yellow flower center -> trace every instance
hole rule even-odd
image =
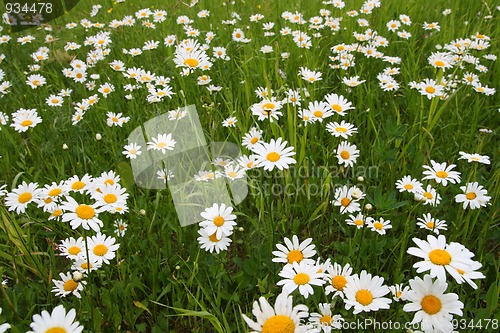
[[[167,146],[168,145],[164,142],[159,142],[158,144],[157,142],[157,147],[161,149]]]
[[[470,192],[466,194],[466,198],[469,200],[474,200],[477,196],[474,192]]]
[[[67,333],[67,330],[61,327],[53,327],[49,328],[49,329],[44,332],[46,333]]]
[[[33,83],[33,85],[37,86],[38,84],[39,86],[40,82],[39,80],[35,80],[31,83]]]
[[[445,65],[445,63],[443,61],[439,60],[438,59],[435,63],[435,66],[438,67],[444,67]]]
[[[450,254],[446,250],[438,249],[433,249],[429,254],[429,258],[432,263],[436,265],[440,265],[443,266],[448,265],[451,261],[452,258]]]
[[[343,207],[347,207],[350,203],[351,201],[352,200],[346,197],[341,199],[341,204]]]
[[[432,199],[433,197],[433,195],[429,192],[425,192],[424,191],[423,196],[428,199]]]
[[[321,317],[319,321],[322,324],[330,324],[332,320],[332,317],[328,315],[324,315],[326,316]]]
[[[291,250],[287,255],[287,257],[288,263],[292,264],[294,262],[300,263],[303,259],[304,257],[302,251],[298,250]]]
[[[374,228],[378,230],[382,230],[383,228],[383,224],[379,222],[374,222],[376,223],[373,223]]]
[[[276,162],[280,159],[281,155],[275,152],[269,152],[271,153],[267,154],[266,159],[271,162]]]
[[[281,315],[275,315],[266,320],[266,321],[262,327],[261,333],[295,333],[295,325],[292,320],[289,316]]]
[[[197,67],[199,63],[197,59],[191,58],[189,58],[184,61],[184,65],[186,65],[192,68]]]
[[[436,174],[437,177],[442,178],[446,178],[448,177],[448,173],[444,171],[437,171]]]
[[[82,204],[77,207],[75,211],[77,215],[79,218],[87,220],[87,219],[91,219],[95,216],[95,212],[94,208],[88,205]]]
[[[433,94],[434,93],[436,89],[435,88],[431,86],[427,86],[425,89],[426,92],[430,94]]]
[[[347,283],[347,281],[345,277],[341,275],[336,275],[338,276],[333,277],[331,281],[332,286],[337,290],[343,290],[344,288]]]
[[[52,198],[49,197],[49,198],[44,199],[44,202],[47,204],[49,204],[53,201]]]
[[[308,274],[304,273],[297,273],[293,279],[293,281],[298,285],[303,285],[307,284],[310,280],[310,278]]]
[[[81,251],[81,249],[77,246],[73,246],[68,249],[68,253],[72,255],[78,255]]]
[[[215,217],[213,221],[214,223],[217,227],[221,227],[224,224],[225,220],[224,218],[219,215],[220,216]]]
[[[117,200],[117,196],[114,194],[111,193],[104,195],[103,200],[108,204],[115,203]]]
[[[61,211],[63,210],[57,209],[52,213],[52,216],[56,217],[62,215],[63,212]]]
[[[346,160],[349,159],[350,155],[350,153],[348,151],[344,150],[340,153],[340,155],[341,157]]]
[[[312,82],[313,81],[316,79],[314,77],[310,77],[308,80]]]
[[[108,248],[103,244],[99,244],[95,246],[93,250],[94,254],[98,256],[103,256],[108,252]]]
[[[63,287],[65,291],[67,291],[71,292],[77,289],[78,285],[79,284],[72,279],[70,279],[64,283]]]
[[[228,177],[235,178],[239,175],[234,171],[231,171],[227,173]]]
[[[433,295],[427,295],[422,298],[421,302],[421,306],[424,311],[428,314],[433,315],[437,313],[441,310],[442,307],[440,299]]]
[[[402,292],[401,291],[397,291],[396,293],[396,297],[399,298],[401,298]]]
[[[85,262],[81,264],[81,268],[85,270],[88,270],[90,267],[90,269],[92,268],[92,264],[87,263],[89,262]]]
[[[254,144],[258,142],[256,141],[260,140],[256,137],[252,138],[250,142],[252,143],[250,144]]]
[[[347,132],[347,129],[343,127],[338,127],[334,130],[336,130],[336,132],[340,132],[345,133]]]
[[[221,239],[217,239],[216,234],[217,233],[213,233],[213,234],[209,236],[210,241],[215,242],[217,242]]]
[[[33,124],[33,122],[31,120],[27,119],[21,122],[21,126],[26,127],[27,127]]]
[[[363,220],[358,219],[354,221],[354,224],[358,226],[360,226],[364,224]]]
[[[322,118],[323,114],[323,112],[322,112],[318,110],[313,113],[315,117],[320,118]]]
[[[51,102],[54,104],[58,104],[59,102],[60,101],[56,99],[52,99]]]
[[[48,194],[49,196],[54,197],[60,195],[62,192],[63,191],[59,188],[55,188],[51,190],[50,190]]]
[[[366,306],[372,303],[373,299],[373,296],[371,292],[365,289],[360,289],[362,290],[357,291],[355,297],[357,302],[363,305],[364,306]]]
[[[24,204],[28,202],[32,199],[32,194],[29,192],[25,192],[21,194],[20,194],[18,198],[18,202],[21,204]]]
[[[71,188],[76,191],[81,189],[85,187],[85,183],[81,181],[77,181],[72,184]]]
[[[407,184],[403,186],[405,187],[404,188],[407,190],[411,190],[415,187],[411,184]]]
[[[103,93],[107,94],[108,93],[112,90],[108,87],[106,87],[103,89]]]
[[[271,110],[275,108],[275,104],[273,103],[268,103],[270,102],[264,104],[263,103],[262,108],[266,110]]]

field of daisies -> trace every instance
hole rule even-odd
[[[500,119],[498,47],[500,6],[493,0],[456,1],[396,0],[270,0],[88,1],[49,23],[36,15],[25,19],[42,19],[40,26],[13,32],[16,19],[0,10],[0,162],[0,333],[161,332],[258,332],[265,333],[376,332],[496,332],[499,328],[500,265],[498,127]],[[200,168],[181,168],[186,162],[173,163],[167,158],[196,143],[232,143],[240,153],[234,156],[214,156]],[[193,205],[194,213],[181,216],[175,184],[184,183],[190,186],[223,184],[233,201],[208,194],[206,203]],[[155,163],[147,164],[150,184],[139,181],[134,164],[153,156]],[[195,109],[199,135],[180,129],[192,116]],[[157,129],[153,136],[145,123]],[[181,200],[199,195],[192,191]]]

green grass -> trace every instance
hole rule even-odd
[[[483,265],[480,271],[486,276],[474,291],[468,284],[457,285],[450,276],[448,292],[456,293],[465,306],[463,319],[499,318],[498,198],[500,175],[498,167],[498,95],[485,96],[462,84],[447,101],[429,100],[407,85],[439,75],[426,59],[438,46],[479,32],[491,37],[489,49],[474,54],[498,53],[499,26],[494,1],[460,1],[386,0],[370,15],[353,18],[346,15],[347,10],[361,8],[362,1],[350,1],[342,11],[316,1],[238,1],[222,5],[222,1],[202,1],[191,9],[179,1],[128,1],[124,3],[100,2],[104,7],[94,19],[88,16],[93,1],[82,1],[69,13],[52,22],[55,43],[42,44],[47,32],[33,29],[14,34],[10,43],[0,45],[0,53],[7,57],[0,65],[12,85],[11,92],[0,99],[0,111],[10,115],[20,108],[36,108],[44,122],[22,134],[1,124],[0,181],[10,191],[23,181],[48,184],[86,173],[95,176],[112,169],[120,173],[129,195],[126,236],[118,239],[120,248],[111,264],[89,276],[81,300],[71,296],[60,298],[51,293],[52,279],[69,270],[70,262],[57,254],[53,247],[62,239],[91,233],[72,229],[68,224],[47,220],[47,214],[32,206],[21,216],[8,211],[3,202],[0,208],[0,275],[8,284],[0,289],[1,318],[13,326],[10,332],[27,332],[33,315],[61,304],[77,310],[77,319],[88,332],[248,332],[240,313],[251,315],[252,303],[262,295],[273,301],[282,289],[276,286],[281,265],[271,262],[276,245],[286,237],[313,238],[319,257],[343,264],[350,263],[357,274],[363,270],[384,277],[387,284],[404,283],[418,275],[412,266],[418,259],[405,253],[413,237],[424,239],[428,233],[416,227],[416,218],[427,212],[448,222],[447,240],[463,243]],[[250,195],[235,208],[237,224],[229,250],[216,256],[199,249],[197,226],[180,227],[169,190],[158,191],[139,188],[127,175],[129,162],[121,152],[131,131],[156,116],[191,103],[197,107],[207,142],[226,141],[241,144],[243,134],[258,124],[266,142],[281,137],[294,147],[296,164],[288,171],[249,172]],[[111,30],[111,53],[88,72],[101,74],[97,85],[110,81],[117,90],[88,110],[80,124],[71,126],[72,103],[95,94],[61,74],[72,58],[85,59],[88,47],[66,52],[62,50],[68,40],[83,44],[84,38],[97,33],[98,28],[65,30],[64,24],[86,18],[104,24],[147,7],[168,10],[167,20],[153,30],[137,25]],[[288,88],[307,88],[310,98],[303,98],[303,106],[330,93],[342,94],[356,107],[343,119],[354,124],[359,132],[349,139],[361,153],[354,168],[341,169],[333,151],[341,141],[327,133],[324,122],[304,125],[294,106],[285,105],[279,122],[260,122],[249,112],[251,105],[259,101],[254,92],[257,87],[271,87],[281,99]],[[488,190],[491,205],[477,210],[463,210],[453,197],[461,192],[458,185],[436,186],[443,199],[436,208],[415,203],[410,196],[397,192],[394,183],[405,175],[421,179],[424,166],[432,160],[457,164],[462,177],[461,186],[476,180]],[[173,33],[183,40],[186,34],[175,21],[178,16],[187,14],[202,33],[210,30],[217,34],[210,46],[225,46],[231,61],[216,61],[209,73],[213,83],[224,88],[214,95],[195,83],[198,73],[182,77],[173,62],[174,48],[165,48],[162,38]],[[387,55],[402,57],[401,73],[395,76],[401,87],[392,93],[380,90],[376,76],[389,64],[356,53],[356,65],[344,71],[329,68],[330,47],[340,43],[355,43],[352,32],[366,30],[356,25],[356,18],[367,18],[372,29],[388,39],[391,45],[381,50]],[[331,204],[336,187],[346,184],[361,186],[367,195],[361,206],[370,203],[375,207],[368,215],[391,220],[393,227],[385,236],[346,225],[339,209]],[[157,104],[147,104],[145,88],[132,92],[134,100],[126,101],[123,86],[133,82],[110,69],[108,63],[116,59],[172,79],[173,97]],[[306,19],[319,14],[319,8],[328,8],[334,17],[342,17],[340,32],[333,33],[326,27],[309,49],[299,49],[289,36],[281,36],[278,30],[286,25],[306,31],[307,27],[284,22],[280,15],[285,10],[302,12]],[[32,91],[24,82],[28,65],[34,64],[30,55],[43,45],[50,48],[50,58],[42,64],[40,72],[49,84]],[[400,304],[393,302],[391,309],[360,315],[360,318],[411,322],[414,313],[404,313]],[[402,40],[384,26],[389,20],[398,18],[399,14],[408,14],[414,24],[402,27],[414,35],[408,40]],[[499,61],[481,60],[490,70],[479,75],[481,83],[498,89]],[[332,301],[319,287],[307,301],[295,291],[294,304],[304,303],[317,313],[316,303]],[[44,98],[67,87],[74,90],[62,108],[47,107]],[[159,48],[136,57],[122,54],[122,48],[142,47],[145,40],[160,40]],[[491,156],[492,165],[472,164],[458,159],[460,151]],[[106,111],[121,112],[132,119],[121,128],[106,126]],[[260,23],[250,23],[249,16],[258,13],[265,15],[263,22],[275,22],[274,37],[264,37]],[[323,80],[309,84],[296,75],[301,66],[323,73]],[[231,31],[239,26],[252,41],[244,45],[231,40]],[[356,318],[337,298],[333,311],[351,322]],[[342,83],[342,78],[357,75],[366,82],[352,90]],[[430,34],[420,27],[423,22],[439,22],[442,30]],[[116,215],[105,215],[103,231],[111,236]],[[38,39],[21,47],[14,39],[29,33]],[[235,26],[221,25],[222,20],[230,20],[233,10],[243,18]],[[233,114],[239,120],[234,128],[221,127],[222,121]],[[200,20],[195,14],[204,8],[210,10],[210,18]],[[259,51],[262,45],[273,45],[274,52],[265,55]],[[291,192],[272,194],[272,186],[287,188]],[[452,68],[459,79],[468,69]],[[494,19],[484,19],[489,5]],[[290,52],[288,60],[281,60],[280,52]],[[440,14],[446,8],[453,10],[449,17]],[[491,128],[493,133],[480,133],[480,128]],[[327,121],[341,121],[336,115]],[[1,34],[10,34],[6,25]],[[98,132],[103,140],[94,139]]]

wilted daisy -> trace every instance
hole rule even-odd
[[[403,284],[396,284],[396,285],[388,287],[391,292],[393,296],[393,300],[397,302],[398,302],[401,300],[406,300],[406,295],[410,288],[409,286],[403,286]]]
[[[81,298],[80,291],[84,290],[84,286],[86,283],[86,281],[75,281],[72,276],[71,272],[65,273],[59,273],[61,280],[51,280],[56,285],[52,290],[52,292],[56,293],[55,296],[59,296],[64,297],[70,294],[72,294],[78,298]]]
[[[143,148],[136,143],[132,143],[124,146],[124,151],[122,152],[126,157],[127,158],[131,159],[135,159],[142,153],[141,148]]]
[[[50,315],[46,310],[42,311],[41,315],[37,314],[33,315],[32,322],[30,325],[32,331],[28,331],[27,333],[36,333],[59,332],[63,332],[80,333],[83,331],[84,327],[80,325],[78,321],[75,321],[76,313],[75,309],[72,309],[66,313],[66,309],[61,305],[55,307]]]
[[[360,275],[354,274],[347,279],[347,283],[344,289],[345,298],[344,299],[346,311],[354,307],[354,315],[363,312],[377,311],[381,309],[389,309],[392,300],[383,296],[391,292],[385,284],[383,286],[384,278],[372,275],[363,270]]]
[[[219,238],[216,237],[216,232],[209,234],[205,228],[200,228],[198,232],[200,236],[197,239],[200,245],[200,248],[212,253],[214,252],[219,253],[228,249],[229,246],[232,241],[228,236],[223,235]]]
[[[98,261],[109,265],[109,261],[115,258],[116,254],[115,253],[118,249],[120,245],[119,244],[115,244],[116,240],[113,236],[107,236],[98,232],[97,234],[87,239],[87,242],[89,250]]]
[[[327,131],[331,133],[333,136],[337,137],[341,137],[345,139],[347,139],[355,133],[357,133],[357,128],[353,125],[349,123],[342,120],[340,124],[336,122],[330,123],[329,122],[326,126]]]
[[[293,262],[292,265],[286,265],[278,275],[284,279],[277,282],[277,286],[283,286],[283,293],[291,294],[295,290],[298,288],[300,294],[306,298],[310,295],[314,294],[313,286],[321,286],[327,282],[322,279],[323,273],[318,273],[318,268],[314,265],[310,265],[303,261],[301,263]]]
[[[258,301],[254,301],[252,314],[256,317],[256,322],[250,319],[244,313],[242,316],[246,323],[249,325],[253,332],[262,333],[280,332],[287,333],[304,333],[308,332],[308,327],[302,324],[301,325],[301,320],[307,318],[309,315],[307,306],[301,304],[299,305],[293,306],[293,297],[281,292],[277,297],[274,307],[270,305],[268,301],[264,297],[260,297]]]
[[[5,200],[5,204],[8,208],[9,211],[14,211],[18,214],[24,213],[29,203],[37,200],[42,190],[38,188],[38,183],[31,183],[27,184],[24,180],[18,187],[11,192],[7,194]]]
[[[312,328],[308,333],[318,333],[322,332],[329,333],[334,329],[338,330],[342,329],[342,323],[344,320],[341,315],[333,315],[331,311],[331,305],[328,303],[322,303],[318,304],[320,313],[310,313],[309,323]]]
[[[17,132],[26,132],[30,127],[33,128],[37,125],[42,122],[42,118],[39,117],[36,109],[24,109],[22,108],[11,114],[12,122],[10,126],[14,128]]]
[[[437,163],[431,159],[431,165],[433,166],[424,165],[423,168],[426,169],[423,173],[426,176],[421,180],[430,179],[434,179],[438,184],[442,184],[443,186],[447,185],[448,181],[453,184],[459,183],[461,178],[460,177],[460,173],[456,171],[451,170],[457,165],[451,164],[447,166],[446,162],[441,163]]]
[[[446,271],[458,281],[462,279],[456,269],[466,270],[470,262],[470,258],[475,255],[468,250],[461,244],[456,242],[446,243],[446,239],[444,235],[439,235],[437,238],[432,235],[427,235],[427,241],[414,238],[411,240],[419,247],[412,247],[408,248],[407,253],[423,259],[412,266],[417,269],[417,273],[430,271],[431,277],[436,277],[442,281],[446,281]]]
[[[235,218],[236,220],[236,215],[232,214],[233,210],[233,207],[227,206],[223,203],[219,204],[215,203],[212,206],[207,208],[199,214],[206,220],[200,222],[200,226],[205,229],[206,233],[210,235],[215,234],[218,240],[224,236],[228,236],[232,234],[234,226],[236,225]]]
[[[423,218],[417,218],[417,224],[420,228],[425,229],[432,231],[436,234],[440,234],[440,230],[447,230],[447,226],[446,221],[437,219],[432,217],[431,214],[427,213],[429,214],[423,214]]]
[[[470,209],[476,209],[481,207],[485,207],[490,201],[491,197],[486,195],[488,191],[484,187],[477,182],[472,182],[460,187],[464,194],[459,194],[455,196],[455,201],[458,203],[463,203],[463,210],[470,206]]]
[[[164,154],[165,154],[167,150],[173,150],[177,142],[172,138],[172,134],[170,133],[165,133],[163,134],[158,134],[158,137],[154,137],[153,136],[152,141],[147,142],[147,150],[149,150],[153,149],[159,151],[160,151]]]
[[[294,147],[286,147],[287,141],[282,142],[282,138],[281,137],[276,140],[272,139],[269,144],[265,142],[256,144],[253,150],[256,155],[257,155],[256,159],[260,166],[262,166],[265,170],[272,171],[276,166],[279,170],[288,169],[290,164],[295,164],[296,160],[290,156],[295,156]]]
[[[315,263],[314,259],[312,259],[316,253],[315,246],[312,242],[312,238],[308,238],[301,242],[300,243],[297,236],[293,235],[291,240],[285,236],[284,241],[285,245],[279,244],[275,244],[279,251],[273,251],[272,254],[274,255],[273,262],[285,263],[287,265],[292,265],[294,262],[299,263],[303,262],[309,265],[314,265]]]
[[[414,179],[410,176],[409,175],[405,176],[396,182],[396,186],[400,193],[406,191],[410,193],[415,193],[423,191],[423,184],[419,181],[415,179]]]
[[[356,145],[352,144],[352,145],[347,141],[342,141],[334,151],[338,159],[338,164],[341,165],[343,164],[345,167],[350,166],[352,167],[356,162],[356,161],[359,156],[359,149],[358,151]]]
[[[436,206],[440,203],[441,199],[441,197],[434,188],[433,189],[431,185],[429,185],[424,189],[422,188],[421,190],[417,191],[414,192],[415,200],[420,201],[422,201],[424,205],[428,204],[432,206]]]
[[[469,163],[476,162],[489,165],[491,163],[490,161],[490,157],[485,155],[481,155],[476,153],[471,154],[461,151],[459,152],[460,156],[459,159],[466,159]]]
[[[70,222],[71,228],[76,229],[81,225],[83,229],[87,230],[91,229],[98,232],[103,225],[103,222],[98,218],[98,214],[102,211],[96,204],[86,205],[88,204],[79,204],[76,200],[69,196],[66,197],[66,202],[62,202],[61,209],[63,209],[64,213],[62,216],[62,222]]]
[[[421,323],[422,329],[426,332],[435,331],[446,332],[450,332],[454,331],[454,327],[452,323],[453,318],[453,314],[462,316],[463,303],[459,301],[458,295],[451,293],[445,294],[448,284],[444,281],[438,279],[433,281],[431,275],[425,275],[423,278],[417,277],[409,281],[411,288],[406,294],[406,299],[410,302],[404,305],[403,310],[406,312],[417,312],[411,323],[412,324]]]
[[[391,221],[389,220],[385,220],[381,217],[378,219],[374,219],[370,217],[368,217],[366,223],[368,228],[380,234],[381,235],[385,235],[387,229],[391,229],[392,228]]]
[[[325,294],[328,295],[333,292],[332,298],[338,296],[344,300],[344,290],[352,273],[352,268],[349,263],[345,264],[343,268],[339,263],[334,263],[327,268],[325,273],[324,278],[327,282],[325,289]]]

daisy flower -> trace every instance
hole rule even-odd
[[[327,268],[324,277],[328,284],[325,288],[325,294],[328,295],[333,292],[333,298],[338,296],[344,300],[344,290],[352,274],[352,268],[348,262],[344,267],[337,263],[332,263],[334,264]]]
[[[460,173],[456,171],[451,171],[456,165],[454,164],[446,165],[446,162],[441,163],[437,163],[431,159],[431,166],[425,165],[422,167],[427,170],[422,172],[425,176],[422,180],[430,179],[434,179],[438,184],[442,184],[443,186],[447,186],[448,181],[453,184],[460,182]]]
[[[335,199],[330,202],[335,206],[339,206],[341,214],[358,212],[360,209],[360,205],[357,201],[353,196],[353,192],[355,192],[355,187],[349,187],[345,185],[336,189],[335,194]]]
[[[356,145],[352,145],[347,141],[342,141],[334,151],[338,159],[338,164],[340,165],[344,164],[344,167],[350,166],[352,167],[356,162],[356,160],[359,156],[359,149],[358,151]]]
[[[322,122],[324,118],[325,119],[333,115],[333,111],[329,109],[329,105],[324,102],[320,101],[314,101],[309,103],[308,108],[309,113],[312,115],[312,121],[317,121]]]
[[[24,109],[22,108],[11,114],[12,122],[10,126],[14,128],[17,132],[26,132],[30,127],[33,128],[37,125],[42,122],[42,118],[39,117],[36,109]]]
[[[346,219],[346,223],[349,225],[353,225],[357,227],[358,229],[363,228],[363,227],[365,224],[365,218],[363,214],[361,213],[359,213],[355,216],[351,214],[350,214],[348,219]]]
[[[117,219],[113,224],[113,225],[115,228],[114,233],[118,235],[119,237],[123,237],[124,236],[128,226],[129,225],[122,220],[123,219]]]
[[[396,187],[399,191],[400,192],[404,192],[406,191],[410,193],[415,193],[423,191],[423,184],[419,181],[415,179],[408,175],[406,175],[395,183]]]
[[[256,155],[257,162],[266,170],[270,171],[274,170],[275,167],[279,169],[279,170],[288,169],[290,164],[295,164],[296,160],[290,156],[296,155],[294,151],[293,152],[294,147],[286,147],[287,141],[282,142],[282,138],[281,137],[276,140],[272,139],[270,143],[265,143],[265,142],[256,144],[253,150]]]
[[[130,117],[123,117],[122,114],[123,113],[119,113],[107,112],[107,121],[106,119],[107,124],[109,127],[116,126],[122,127],[123,124],[128,122],[130,119]]]
[[[458,203],[463,203],[463,210],[470,206],[470,209],[476,209],[481,207],[485,207],[490,201],[491,197],[486,195],[488,191],[484,187],[477,182],[472,182],[460,187],[464,194],[459,194],[455,196],[455,201]]]
[[[232,180],[240,179],[244,177],[245,177],[245,170],[241,168],[238,164],[225,165],[223,175],[227,178],[231,179]]]
[[[78,257],[73,263],[71,267],[71,270],[81,272],[79,273],[87,274],[90,272],[97,270],[102,267],[102,260],[99,260],[91,251],[89,254],[89,258],[86,257],[86,254]]]
[[[393,296],[393,300],[397,302],[398,302],[401,300],[406,300],[406,295],[410,288],[409,286],[403,286],[403,284],[396,284],[396,285],[388,287],[391,292]]]
[[[111,211],[114,206],[126,204],[129,195],[126,193],[126,189],[121,187],[117,182],[113,184],[107,184],[99,187],[99,191],[93,191],[90,196],[96,201],[96,205],[101,207],[102,210]]]
[[[237,161],[238,164],[245,170],[253,169],[254,168],[259,167],[259,165],[256,160],[256,155],[252,155],[248,156],[246,155],[242,155]]]
[[[310,265],[304,262],[298,263],[293,261],[292,265],[286,265],[278,275],[284,279],[277,282],[276,286],[283,286],[283,293],[290,294],[298,288],[300,294],[307,298],[315,293],[312,286],[321,286],[327,282],[322,279],[323,273],[318,273],[318,268],[314,265]]]
[[[236,117],[229,117],[222,122],[222,126],[225,127],[235,127],[235,125],[237,121]]]
[[[75,321],[76,313],[75,309],[72,309],[66,313],[66,309],[61,305],[55,307],[50,315],[46,310],[42,311],[41,315],[37,314],[33,315],[32,322],[30,325],[32,331],[28,331],[27,333],[37,333],[58,332],[62,332],[81,333],[85,327],[79,325],[79,321]]]
[[[466,159],[469,163],[476,162],[489,165],[491,163],[490,161],[490,157],[485,155],[481,155],[476,153],[471,154],[461,151],[459,152],[460,156],[459,159]]]
[[[277,296],[274,307],[270,305],[268,301],[264,297],[260,297],[259,300],[254,302],[252,312],[257,321],[255,322],[249,318],[244,314],[241,315],[251,329],[253,333],[269,333],[273,332],[294,333],[304,333],[308,332],[308,327],[301,324],[301,320],[307,318],[309,315],[307,306],[301,304],[299,305],[293,306],[293,297],[283,293]]]
[[[121,153],[123,154],[127,157],[126,158],[132,159],[136,159],[138,156],[142,154],[141,147],[136,143],[131,143],[129,144],[124,146],[124,151]]]
[[[484,279],[485,277],[483,273],[476,271],[482,267],[482,264],[479,262],[471,260],[469,260],[467,268],[464,270],[460,269],[456,269],[462,279],[456,281],[458,282],[456,283],[461,284],[466,281],[469,285],[475,289],[479,288],[478,287],[474,281],[471,280],[476,279]]]
[[[278,251],[273,251],[274,258],[272,260],[273,262],[284,263],[291,266],[294,262],[299,263],[303,262],[309,265],[314,265],[315,263],[314,259],[312,259],[316,253],[315,246],[312,242],[312,238],[306,238],[303,242],[299,242],[298,236],[293,235],[291,240],[285,236],[284,241],[285,245],[280,244],[276,244]]]
[[[106,83],[102,85],[101,85],[98,90],[103,96],[103,97],[107,98],[108,95],[115,90],[114,86],[112,84]]]
[[[175,177],[172,171],[165,168],[161,169],[156,172],[157,176],[157,179],[164,180],[162,181],[166,184],[167,181]]]
[[[298,73],[302,78],[304,80],[310,83],[313,83],[317,81],[322,80],[322,73],[320,72],[312,71],[304,67],[300,67],[299,73]]]
[[[30,86],[33,89],[35,89],[46,84],[46,79],[42,76],[38,74],[34,74],[27,77],[26,84]]]
[[[62,97],[57,95],[51,94],[46,100],[46,104],[49,106],[57,107],[61,107],[63,102],[63,98]]]
[[[9,211],[14,211],[18,214],[24,213],[29,203],[30,203],[38,199],[40,194],[42,190],[38,188],[38,183],[31,183],[27,184],[24,180],[18,187],[11,192],[7,194],[5,200],[5,204],[8,208]]]
[[[391,292],[386,285],[383,285],[384,280],[382,277],[374,276],[363,270],[359,276],[355,274],[348,278],[344,291],[345,296],[344,301],[346,310],[350,310],[354,306],[354,315],[363,312],[377,311],[381,309],[389,309],[392,301],[390,298],[381,297]]]
[[[211,207],[207,208],[202,212],[200,214],[204,221],[200,222],[200,226],[205,229],[206,233],[210,235],[216,234],[217,239],[221,239],[223,235],[224,236],[228,236],[232,234],[233,229],[236,224],[235,220],[237,215],[232,214],[233,210],[233,207],[227,206],[223,203],[219,204],[215,203]]]
[[[407,253],[423,259],[412,266],[417,269],[417,273],[429,271],[432,278],[436,277],[442,281],[446,281],[446,271],[458,281],[463,280],[457,270],[467,270],[469,265],[470,259],[474,254],[465,248],[461,243],[452,242],[447,245],[445,235],[439,235],[437,238],[432,235],[427,235],[427,241],[413,238],[413,242],[419,247],[412,247],[408,248]]]
[[[116,240],[113,236],[107,236],[97,231],[97,234],[87,239],[87,243],[89,248],[89,250],[98,261],[102,263],[109,264],[109,261],[115,258],[115,251],[119,248],[120,244],[115,244]]]
[[[342,120],[340,124],[336,122],[330,123],[329,122],[326,126],[327,131],[331,133],[334,137],[341,137],[345,139],[347,139],[355,133],[357,133],[357,128],[353,125],[349,123]]]
[[[200,228],[198,232],[200,236],[197,239],[200,245],[200,248],[212,253],[214,252],[219,253],[228,249],[232,241],[229,237],[224,235],[219,238],[216,237],[216,232],[209,234],[205,228]]]
[[[79,204],[76,200],[69,196],[67,196],[66,199],[68,201],[61,203],[61,208],[64,212],[62,216],[62,222],[70,222],[72,229],[76,229],[81,225],[83,229],[87,230],[91,229],[98,232],[103,225],[103,222],[98,218],[98,214],[102,211],[96,204],[89,205],[85,204]]]
[[[423,188],[418,191],[414,192],[415,200],[420,201],[422,201],[424,205],[428,204],[432,206],[436,206],[440,203],[441,199],[441,197],[434,188],[433,189],[431,185],[428,185],[426,189],[423,189]]]
[[[147,150],[149,150],[153,149],[159,151],[160,151],[164,154],[165,154],[167,150],[174,150],[175,145],[177,142],[173,139],[172,138],[172,134],[170,133],[165,133],[163,134],[159,134],[157,138],[153,137],[151,141],[147,142]]]
[[[261,121],[268,119],[271,123],[274,120],[278,120],[281,115],[282,117],[282,112],[278,110],[282,109],[282,103],[274,98],[269,99],[263,99],[261,102],[253,104],[251,107],[252,114],[258,116],[258,120]]]
[[[341,315],[332,315],[331,309],[331,305],[328,303],[319,303],[318,306],[321,313],[311,313],[309,319],[309,324],[314,328],[308,332],[311,333],[318,333],[322,332],[329,333],[333,330],[331,329],[342,330],[342,323],[344,320]]]
[[[85,243],[82,237],[77,238],[79,239],[73,239],[75,238],[71,237],[61,241],[61,243],[58,247],[62,255],[70,259],[74,260],[83,255],[84,255],[85,251]]]
[[[78,298],[81,298],[80,291],[82,291],[87,281],[75,281],[72,276],[73,275],[69,272],[65,274],[63,273],[59,273],[61,280],[51,280],[56,285],[52,290],[52,292],[56,293],[55,296],[59,296],[64,297],[70,294],[72,294]]]
[[[68,191],[78,192],[81,193],[88,190],[90,184],[91,186],[92,182],[92,178],[90,175],[86,174],[84,176],[80,178],[79,176],[75,175],[71,177],[65,182],[65,186],[67,187]]]
[[[465,305],[459,301],[458,295],[451,293],[444,293],[448,286],[446,282],[438,279],[433,281],[431,275],[426,275],[422,278],[416,277],[408,282],[412,288],[406,293],[406,297],[409,302],[402,307],[405,312],[416,312],[415,316],[410,324],[414,324],[421,323],[422,330],[427,331],[437,330],[441,332],[452,332],[454,329],[452,322],[453,318],[453,314],[463,316],[462,310]]]
[[[325,96],[325,101],[329,104],[330,108],[338,114],[342,116],[347,115],[346,111],[351,110],[349,109],[354,109],[351,102],[350,102],[342,96],[341,95],[333,94],[329,94]]]
[[[359,76],[355,76],[351,77],[344,77],[342,80],[342,82],[346,85],[350,87],[355,87],[367,81],[365,80],[359,80]]]
[[[380,235],[384,235],[386,234],[386,230],[392,228],[391,221],[389,220],[384,221],[382,217],[377,220],[374,219],[369,217],[366,222],[368,228],[380,234]]]
[[[432,231],[436,234],[440,234],[440,230],[447,230],[447,225],[445,220],[440,220],[432,217],[431,214],[425,214],[424,213],[423,218],[417,218],[417,224],[420,228],[425,229]]]
[[[443,87],[435,81],[432,79],[425,79],[424,82],[418,83],[417,88],[422,95],[428,97],[426,98],[431,99],[434,97],[438,97],[442,95],[443,93]]]

